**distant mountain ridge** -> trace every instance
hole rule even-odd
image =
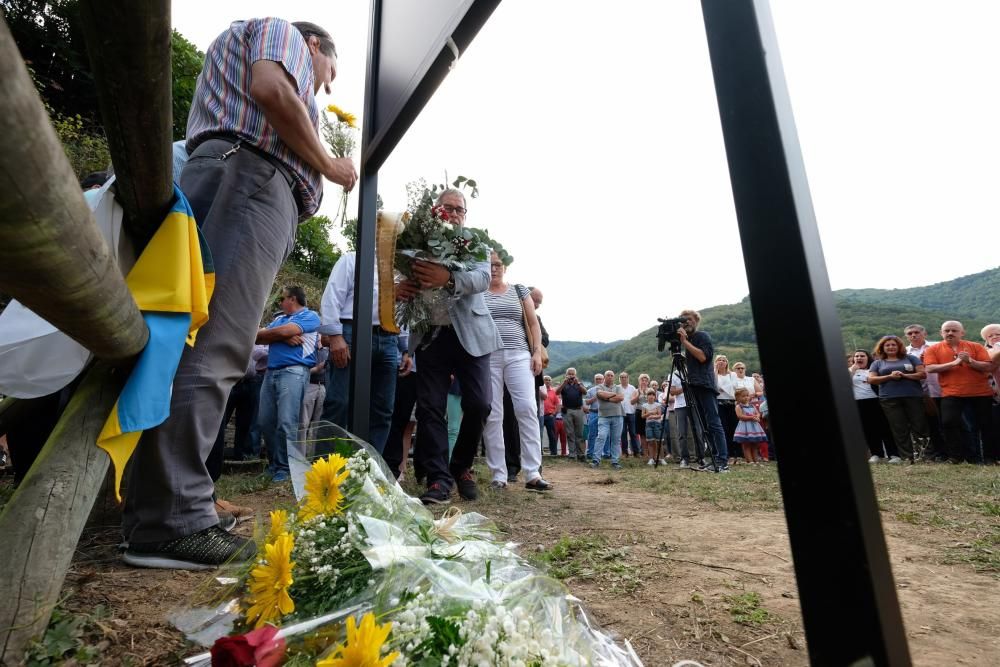
[[[916,323],[922,324],[933,334],[945,319],[961,319],[968,333],[967,339],[979,341],[979,331],[986,323],[1000,321],[1000,267],[979,273],[927,286],[901,289],[848,289],[835,291],[838,315],[841,321],[845,353],[858,348],[870,350],[881,336],[892,333],[902,336],[904,326]],[[627,370],[634,377],[641,372],[647,372],[655,378],[665,376],[670,364],[669,356],[656,351],[655,326],[630,339],[596,352],[568,359],[564,364],[550,364],[548,370],[554,378],[571,365],[576,367],[580,376],[586,379],[606,370]],[[718,353],[726,354],[731,362],[744,361],[750,372],[761,370],[748,296],[739,303],[702,308],[702,327],[711,334]]]
[[[547,349],[549,356],[549,365],[545,372],[548,373],[550,369],[554,369],[561,373],[570,366],[573,359],[594,355],[619,344],[624,341],[615,341],[607,343],[589,341],[585,342],[575,341],[561,341],[551,340]]]

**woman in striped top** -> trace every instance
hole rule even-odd
[[[492,488],[505,489],[508,481],[502,425],[503,419],[503,388],[505,383],[510,394],[520,432],[521,467],[525,474],[527,490],[544,491],[552,487],[540,476],[541,456],[541,440],[533,377],[542,370],[541,349],[541,332],[528,289],[520,285],[509,285],[504,281],[506,267],[495,252],[491,257],[491,284],[484,295],[486,304],[501,336],[503,347],[491,354],[492,406],[484,431],[487,463],[492,476]],[[529,349],[529,338],[525,323],[531,328],[531,342],[533,349]]]

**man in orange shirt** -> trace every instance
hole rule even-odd
[[[967,407],[974,420],[974,432],[978,430],[984,445],[988,450],[984,452],[985,459],[994,461],[996,454],[992,451],[991,406],[993,393],[988,381],[992,366],[988,351],[980,344],[962,340],[965,330],[959,321],[945,321],[941,327],[942,341],[924,351],[924,360],[927,373],[936,373],[941,387],[941,420],[950,462],[959,463],[964,458],[962,450],[961,423],[963,413]],[[972,460],[979,461],[978,451],[970,455]]]

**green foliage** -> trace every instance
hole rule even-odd
[[[972,331],[965,319],[996,321],[1000,308],[1000,291],[997,286],[1000,275],[1000,267],[990,270],[927,286],[902,289],[847,289],[836,292],[838,299],[847,302],[912,307],[947,314],[941,321],[921,323],[932,332],[946,319],[961,319],[967,331]]]
[[[313,216],[299,225],[297,230],[295,245],[288,260],[301,270],[325,281],[328,277],[334,265],[341,255],[340,251],[330,240],[333,223],[327,216]]]
[[[204,63],[204,54],[197,49],[193,44],[177,31],[173,29],[171,38],[172,96],[173,128],[173,139],[176,141],[185,138],[188,117],[196,85],[197,78],[201,71]]]
[[[54,128],[75,174],[80,179],[92,172],[107,170],[111,165],[111,158],[107,141],[101,128],[87,125],[80,115],[69,117],[53,112],[51,117]]]
[[[751,591],[737,595],[726,596],[726,600],[729,604],[729,610],[732,617],[735,622],[747,625],[760,625],[771,619],[771,614],[761,606],[761,599],[758,593]]]
[[[549,366],[546,372],[554,377],[565,372],[566,368],[572,365],[572,360],[588,356],[592,356],[617,345],[624,341],[617,341],[609,343],[594,342],[564,341],[551,340],[547,349],[549,356]]]
[[[419,667],[435,667],[442,664],[442,659],[449,655],[449,647],[453,646],[457,648],[464,646],[467,640],[460,635],[458,623],[450,619],[436,616],[427,616],[426,621],[431,628],[432,632],[424,641],[414,648],[409,658],[409,663]]]
[[[91,615],[75,614],[67,612],[58,607],[54,609],[48,627],[40,639],[30,644],[25,655],[25,664],[29,667],[39,667],[69,663],[81,665],[100,665],[100,650],[98,646],[88,645],[89,626],[109,615],[105,607],[99,605]]]

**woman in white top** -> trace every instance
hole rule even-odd
[[[857,405],[866,442],[871,456],[868,462],[877,463],[886,455],[890,463],[901,463],[888,422],[878,400],[878,396],[868,382],[871,357],[867,351],[859,349],[853,354],[853,363],[849,368],[855,400]]]
[[[534,309],[534,305],[527,288],[519,285],[508,285],[504,280],[506,267],[495,252],[491,255],[491,283],[484,295],[486,304],[501,336],[503,347],[490,355],[492,394],[491,411],[487,419],[484,431],[487,464],[491,472],[493,488],[506,488],[508,478],[502,425],[504,384],[509,391],[520,431],[521,469],[525,472],[526,488],[535,491],[546,491],[552,486],[540,476],[541,456],[541,441],[534,382],[534,378],[542,369],[540,327]],[[525,320],[531,329],[531,340],[535,349],[529,350]]]
[[[718,393],[717,399],[718,403],[718,412],[726,435],[728,450],[730,454],[728,464],[733,465],[737,460],[735,456],[736,448],[733,441],[735,430],[739,421],[736,415],[735,409],[734,382],[737,375],[730,371],[728,358],[722,354],[715,356],[715,368]]]
[[[735,362],[732,367],[734,375],[733,380],[733,390],[741,388],[747,389],[752,398],[761,396],[763,392],[762,385],[753,378],[746,375],[746,365],[742,362]]]

